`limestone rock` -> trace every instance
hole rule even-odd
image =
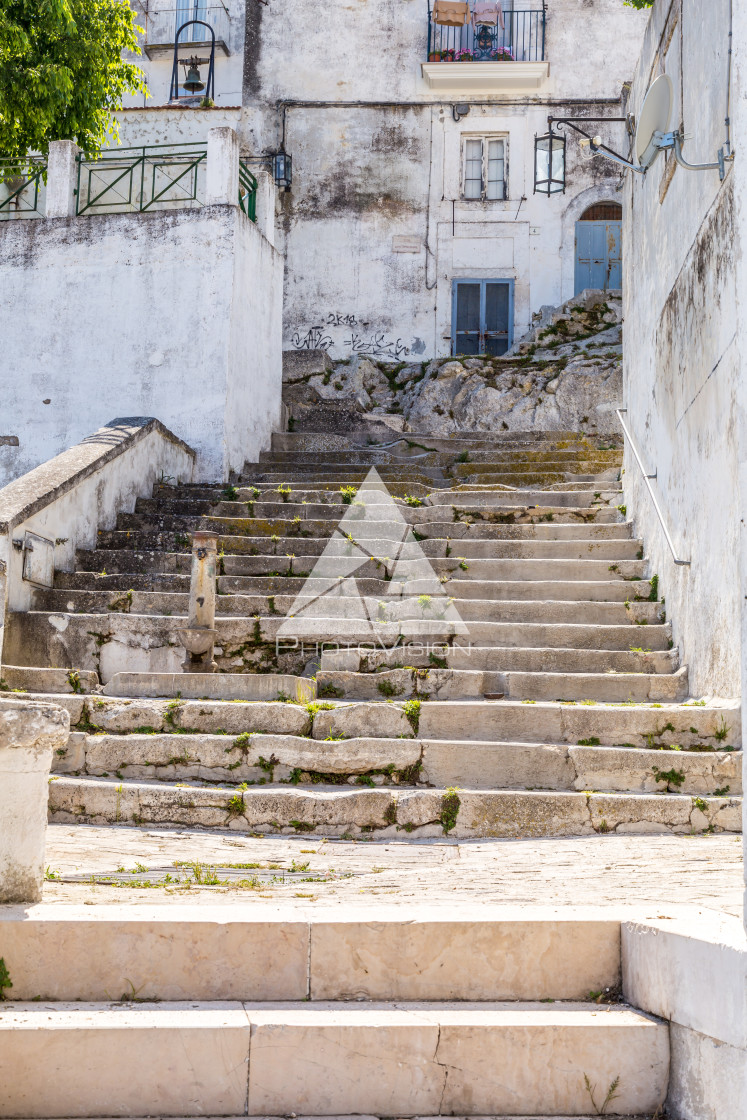
[[[305,380],[311,376],[324,373],[332,368],[331,360],[327,351],[319,349],[283,351],[283,383],[291,383]]]

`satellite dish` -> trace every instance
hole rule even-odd
[[[650,87],[644,101],[638,122],[635,139],[635,152],[639,165],[645,169],[651,166],[661,150],[655,144],[656,133],[668,133],[673,104],[673,85],[670,77],[665,74],[658,77]]]

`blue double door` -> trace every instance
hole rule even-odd
[[[622,288],[622,226],[620,220],[603,220],[581,220],[576,223],[575,256],[575,293],[577,294],[587,288],[606,290]]]
[[[453,282],[452,301],[452,353],[463,355],[489,354],[500,355],[506,352],[511,345],[513,333],[513,282],[509,280],[460,280]]]

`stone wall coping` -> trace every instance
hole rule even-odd
[[[178,446],[194,459],[197,453],[155,417],[122,417],[114,419],[76,445],[11,482],[0,490],[0,534],[4,534],[65,494],[153,432],[158,432],[167,440]]]

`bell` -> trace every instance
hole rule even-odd
[[[191,93],[197,93],[205,89],[205,85],[202,81],[199,71],[196,65],[192,64],[189,68],[182,87]]]

